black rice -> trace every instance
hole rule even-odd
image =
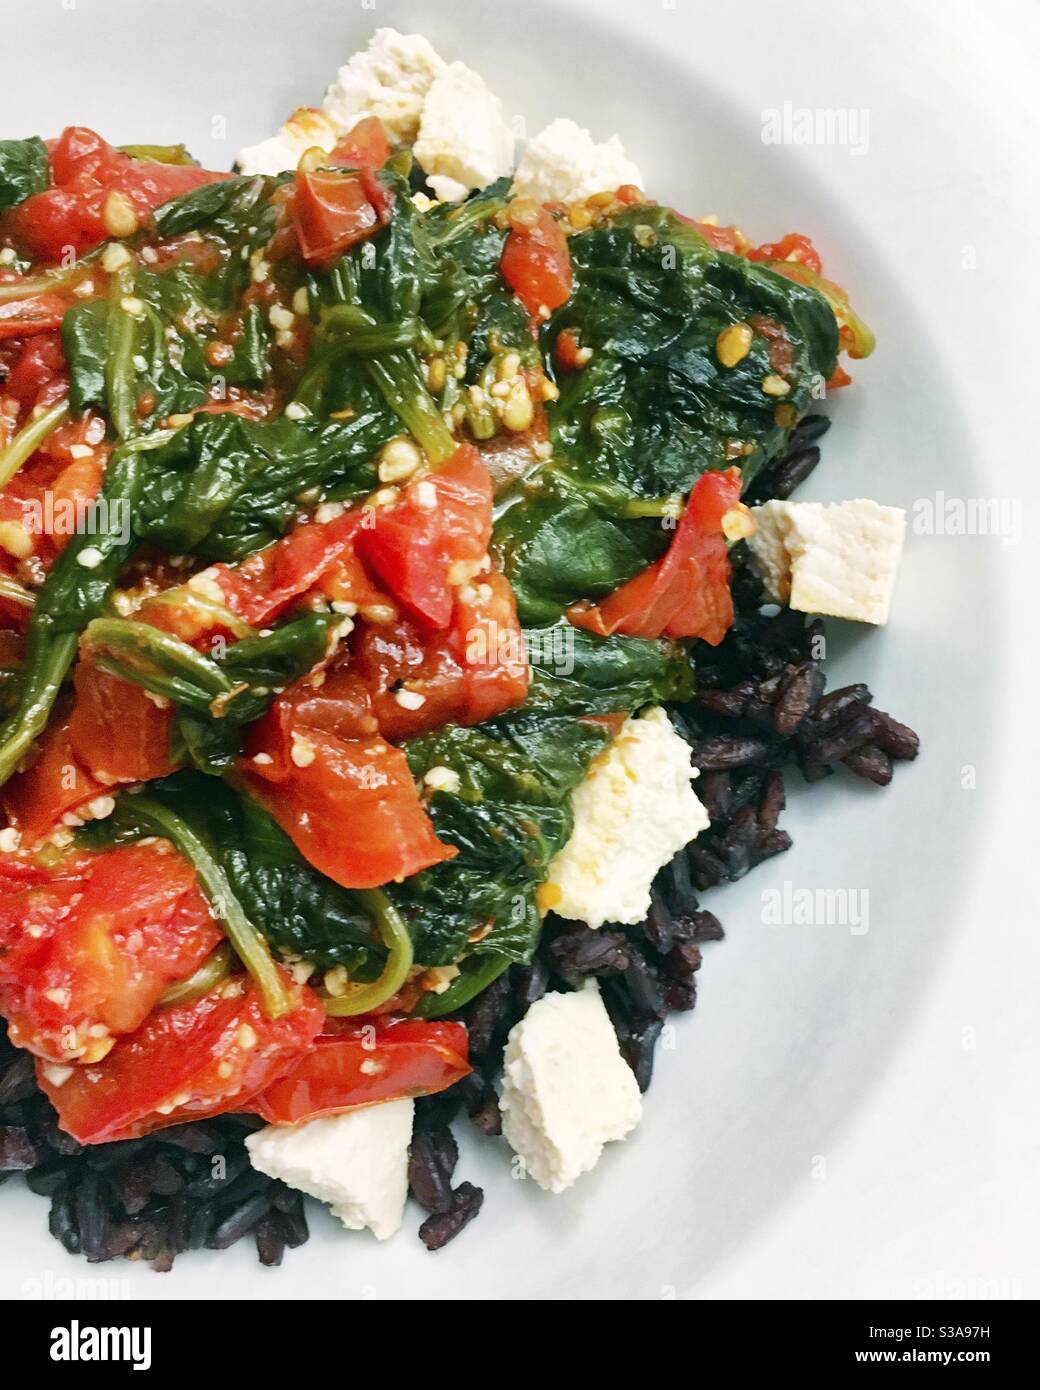
[[[248,1116],[226,1116],[158,1131],[146,1138],[83,1148],[56,1127],[56,1116],[46,1097],[36,1087],[31,1057],[11,1044],[0,1024],[0,1170],[23,1170],[29,1189],[51,1200],[50,1232],[68,1251],[96,1262],[122,1257],[146,1261],[159,1271],[169,1269],[177,1255],[191,1248],[225,1248],[252,1233],[264,1264],[279,1264],[284,1248],[303,1244],[308,1235],[302,1195],[252,1169],[243,1140],[263,1122]]]

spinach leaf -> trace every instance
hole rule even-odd
[[[283,416],[267,421],[249,421],[233,414],[201,415],[177,434],[150,462],[148,489],[135,511],[135,534],[171,553],[189,552],[211,559],[233,561],[244,557],[281,536],[305,502],[312,505],[321,497],[333,495],[339,500],[357,501],[378,485],[373,460],[380,447],[398,431],[390,414],[377,409],[344,421],[296,421]]]
[[[207,402],[216,387],[243,386],[259,389],[268,381],[270,333],[258,305],[250,304],[242,313],[231,355],[214,366],[206,354],[226,310],[224,286],[217,275],[203,276],[182,264],[160,273],[141,268],[125,277],[114,296],[73,306],[62,321],[63,344],[70,374],[70,400],[78,414],[90,406],[107,411],[120,433],[137,428],[148,430],[168,415],[188,412]],[[151,399],[148,413],[140,416],[136,405],[145,392]],[[131,298],[141,307],[134,315],[124,305]]]
[[[250,283],[251,257],[260,253],[274,231],[277,210],[271,199],[278,182],[267,178],[250,178],[203,186],[160,207],[155,218],[162,237],[193,236],[205,241],[205,255],[185,255],[158,270],[142,260],[118,272],[109,299],[72,306],[63,323],[63,341],[70,372],[70,399],[79,413],[89,406],[105,409],[122,438],[137,429],[147,431],[166,416],[190,411],[232,386],[260,389],[269,383],[271,331],[258,303],[243,304],[243,296]],[[211,361],[208,350],[217,338],[233,350]],[[143,414],[136,407],[146,393],[151,407]]]
[[[689,700],[693,694],[693,669],[686,643],[628,637],[620,634],[604,638],[565,623],[524,633],[532,675],[531,686],[521,712],[585,715],[633,711],[646,704]],[[515,722],[521,715],[510,716]]]
[[[359,981],[377,977],[385,954],[371,918],[352,895],[309,866],[283,831],[259,804],[223,783],[188,771],[148,784],[146,797],[121,793],[112,817],[87,824],[78,834],[79,841],[88,848],[97,849],[164,832],[192,859],[206,855],[218,868],[235,913],[278,952],[305,957],[321,967],[344,965]],[[160,808],[167,825],[157,831],[155,821],[137,811],[144,799]],[[229,903],[214,902],[214,909],[226,922]]]
[[[417,238],[423,261],[423,315],[438,339],[461,340],[468,344],[466,381],[475,382],[492,356],[509,349],[524,351],[531,345],[527,313],[500,276],[499,267],[507,232],[494,220],[508,199],[508,179],[503,179],[458,205],[440,204],[420,220]]]
[[[645,520],[627,522],[610,514],[594,500],[567,494],[554,487],[551,476],[542,475],[534,489],[503,512],[494,528],[494,550],[514,590],[521,622],[531,625],[555,622],[569,604],[579,597],[602,598],[649,564],[667,545],[667,536],[659,526]]]
[[[155,210],[154,219],[159,236],[165,240],[199,230],[213,231],[230,242],[240,237],[251,220],[255,221],[258,212],[268,201],[276,182],[262,176],[238,176],[219,182],[202,185],[163,204]]]
[[[74,305],[65,312],[61,327],[63,349],[69,372],[69,397],[72,408],[78,416],[91,407],[103,407],[106,402],[106,365],[108,354],[108,302],[102,298]]]
[[[582,476],[620,482],[631,494],[648,497],[689,490],[704,469],[729,466],[726,444],[733,439],[754,446],[740,461],[746,482],[782,447],[793,425],[782,426],[773,418],[777,400],[762,391],[762,380],[774,372],[767,337],[756,331],[749,353],[735,366],[723,367],[715,352],[716,337],[728,325],[759,316],[783,329],[790,357],[789,393],[781,399],[800,418],[836,365],[838,338],[834,313],[820,294],[747,259],[715,250],[691,227],[665,208],[639,207],[624,211],[607,225],[575,235],[569,242],[575,273],[575,293],[544,331],[547,347],[564,328],[576,329],[594,357],[584,370],[568,378],[560,400],[550,412],[557,446]]]
[[[570,832],[571,818],[565,795],[581,778],[590,759],[611,737],[606,727],[569,718],[555,720],[544,741],[555,757],[551,767],[535,767],[527,758],[522,740],[514,740],[507,724],[474,728],[450,726],[408,744],[405,751],[414,774],[419,778],[434,765],[451,767],[460,777],[459,792],[434,791],[428,809],[438,837],[459,849],[456,859],[424,871],[387,891],[412,933],[417,960],[426,965],[452,963],[463,951],[494,951],[515,960],[529,959],[537,943],[541,923],[533,893]]]
[[[33,195],[46,189],[49,183],[49,161],[46,145],[39,137],[32,137],[22,140],[0,140],[0,212],[7,210]]]
[[[405,181],[386,170],[379,176],[394,192],[394,210],[389,224],[380,233],[348,251],[329,272],[309,276],[309,296],[317,314],[310,356],[293,400],[318,415],[326,415],[375,392],[418,441],[433,464],[440,464],[450,457],[457,446],[424,382],[416,347],[432,348],[435,338],[420,316],[423,288],[423,257],[415,239],[417,214],[408,197]]]

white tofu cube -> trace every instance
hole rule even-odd
[[[753,509],[757,530],[747,541],[771,597],[799,611],[883,625],[887,622],[905,536],[906,516],[904,509],[886,506],[869,499],[856,499],[835,504],[771,501]]]
[[[341,132],[347,132],[366,116],[377,116],[382,122],[388,138],[395,146],[413,143],[418,132],[424,103],[432,83],[447,67],[426,38],[418,34],[403,35],[392,28],[379,28],[364,51],[355,54],[339,69],[336,80],[328,89],[323,104],[326,115]]]
[[[700,774],[691,765],[691,748],[675,730],[663,709],[653,708],[642,716],[628,718],[613,743],[593,762],[584,781],[571,794],[574,824],[571,837],[552,862],[538,898],[542,908],[597,928],[607,921],[634,924],[644,919],[650,907],[650,887],[658,870],[709,825],[709,817],[692,789],[691,779]]]
[[[533,198],[540,202],[569,202],[581,200],[601,192],[612,192],[626,183],[642,187],[642,176],[637,166],[627,158],[617,134],[604,142],[596,143],[588,130],[565,118],[558,118],[529,141],[517,168],[512,187],[514,194]]]
[[[276,135],[255,145],[241,149],[235,161],[243,175],[276,175],[286,171],[295,170],[302,155],[310,148],[319,147],[326,152],[331,151],[337,142],[338,134],[336,128],[324,114],[315,108],[300,108],[293,114]]]
[[[634,1075],[620,1054],[616,1036],[594,981],[578,992],[545,994],[510,1032],[505,1051],[501,1108],[504,1135],[538,1185],[554,1193],[562,1192],[596,1164],[606,1143],[623,1139],[641,1119],[641,1098]]]
[[[409,1098],[356,1109],[339,1115],[316,1118],[297,1125],[270,1126],[247,1137],[246,1144],[254,1168],[328,1204],[344,1226],[352,1230],[370,1229],[380,1241],[394,1234],[401,1225],[407,1193],[408,1150],[412,1133],[414,1102]]]
[[[439,198],[444,201],[460,201],[470,191],[484,187],[513,169],[514,140],[512,132],[504,120],[502,102],[488,88],[480,76],[459,61],[447,67],[434,81],[427,92],[414,154]]]

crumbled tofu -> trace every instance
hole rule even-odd
[[[831,504],[771,501],[753,509],[757,531],[747,540],[770,597],[797,610],[883,625],[887,622],[905,535],[906,515],[903,509],[881,505],[866,498]]]
[[[241,172],[246,175],[276,175],[286,171],[295,170],[303,154],[310,148],[318,147],[327,152],[333,150],[338,138],[337,128],[322,112],[314,108],[299,108],[286,122],[277,135],[239,152],[236,162]]]
[[[558,118],[529,141],[517,168],[512,187],[514,194],[533,198],[540,202],[573,202],[629,184],[642,187],[642,176],[637,166],[628,158],[617,134],[604,142],[596,143],[588,130],[565,118]]]
[[[644,920],[650,908],[650,887],[657,871],[709,825],[709,818],[690,785],[699,772],[691,766],[691,749],[675,730],[663,709],[654,707],[643,716],[628,718],[611,746],[594,761],[584,781],[571,793],[575,827],[568,842],[553,860],[539,896],[542,907],[597,928],[607,921],[632,924]]]
[[[412,1130],[414,1103],[410,1098],[364,1107],[339,1115],[318,1118],[296,1125],[270,1126],[248,1137],[246,1142],[254,1168],[328,1204],[344,1226],[352,1230],[370,1229],[378,1239],[385,1240],[400,1228],[407,1194],[407,1162]]]
[[[478,74],[460,62],[454,62],[436,78],[426,95],[419,132],[414,148],[415,157],[427,175],[427,181],[442,201],[459,201],[474,189],[482,188],[513,170],[514,137],[504,118],[501,100],[492,94]]]
[[[368,115],[381,119],[389,141],[394,145],[412,144],[418,132],[425,99],[432,83],[445,69],[446,65],[426,38],[418,34],[403,35],[392,28],[379,28],[365,51],[354,54],[339,70],[336,80],[328,89],[323,105],[326,116],[342,131],[347,131]]]
[[[505,1051],[501,1105],[503,1134],[541,1187],[558,1194],[595,1166],[606,1143],[623,1139],[641,1118],[641,1098],[634,1075],[621,1056],[615,1033],[594,981],[577,993],[546,993],[511,1030]]]

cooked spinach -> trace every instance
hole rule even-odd
[[[663,552],[669,538],[660,520],[671,515],[704,470],[739,463],[747,486],[767,459],[777,454],[835,366],[838,342],[834,313],[820,294],[743,258],[717,251],[666,208],[638,207],[625,210],[605,225],[571,236],[569,244],[576,281],[573,296],[541,330],[541,345],[550,369],[555,341],[563,330],[575,331],[593,356],[582,371],[560,375],[561,398],[548,407],[555,456],[502,512],[496,527],[496,548],[516,593],[523,620],[533,623],[551,622],[575,599],[600,599]],[[716,336],[728,325],[749,320],[782,333],[789,360],[784,410],[762,388],[763,379],[775,373],[767,335],[756,331],[748,355],[734,367],[723,367],[715,353]]]
[[[120,618],[99,618],[90,623],[83,634],[83,648],[98,667],[174,703],[175,710],[171,748],[176,762],[188,761],[200,771],[218,775],[231,767],[240,752],[245,726],[263,715],[278,691],[313,668],[326,655],[331,629],[343,620],[333,613],[309,613],[294,618],[268,633],[242,638],[215,655],[206,655],[172,635],[143,622]]]
[[[251,421],[232,414],[202,415],[176,434],[150,462],[148,488],[135,512],[136,535],[171,553],[190,552],[211,559],[232,561],[244,557],[279,537],[304,506],[312,506],[323,496],[356,502],[377,485],[374,457],[380,447],[398,431],[390,414],[377,409],[343,421],[292,420],[283,416],[267,421]]]
[[[257,802],[222,782],[187,771],[149,784],[145,795],[119,794],[114,814],[106,820],[88,823],[77,835],[83,845],[96,849],[158,833],[173,839],[198,866],[199,848],[219,868],[233,912],[278,951],[302,957],[324,967],[343,964],[354,979],[369,980],[379,975],[385,954],[371,915],[359,904],[357,896],[326,878],[304,861],[287,835]],[[213,902],[215,913],[226,921],[229,902]],[[161,829],[151,808],[160,807],[166,820]]]
[[[740,459],[746,483],[782,447],[793,426],[778,424],[773,415],[778,400],[762,391],[762,380],[775,372],[767,338],[756,331],[749,353],[733,367],[722,366],[715,352],[716,337],[726,326],[758,316],[782,326],[790,353],[789,393],[781,399],[800,418],[835,368],[838,344],[835,314],[819,294],[753,261],[712,249],[696,230],[665,208],[637,207],[622,212],[607,225],[572,236],[569,243],[575,275],[575,293],[542,332],[548,348],[563,329],[575,329],[594,357],[582,371],[563,377],[561,398],[550,411],[555,444],[582,482],[601,480],[621,485],[630,495],[649,498],[688,491],[702,471],[731,464],[726,445],[735,440],[754,447]]]
[[[532,625],[557,622],[566,606],[580,597],[598,599],[610,593],[656,558],[666,548],[668,535],[657,521],[629,520],[611,515],[594,500],[561,492],[549,471],[536,479],[526,493],[499,517],[494,530],[494,548],[514,590],[521,622]]]
[[[378,234],[346,252],[329,272],[309,276],[309,294],[316,320],[311,354],[294,396],[296,403],[320,416],[344,409],[356,409],[358,400],[371,400],[373,389],[423,447],[432,463],[442,463],[454,452],[456,444],[424,382],[416,347],[432,348],[435,336],[422,318],[423,268],[415,233],[417,215],[408,198],[405,181],[385,170],[380,176],[395,193],[394,213],[388,225]]]
[[[100,494],[92,513],[93,529],[77,531],[56,561],[37,594],[27,630],[18,704],[0,727],[0,785],[7,781],[46,725],[57,696],[75,658],[79,636],[90,621],[100,615],[120,571],[136,545],[130,522],[143,486],[146,452],[161,446],[164,436],[137,439],[115,449],[110,458]]]
[[[49,183],[49,160],[46,145],[39,137],[32,137],[22,140],[0,140],[0,212],[7,210],[33,195],[46,189]]]
[[[186,253],[160,271],[140,259],[116,274],[109,298],[72,306],[62,325],[64,352],[69,365],[71,404],[79,414],[89,406],[106,410],[121,438],[138,429],[146,431],[170,414],[189,412],[230,387],[263,388],[270,378],[271,332],[258,304],[244,302],[255,252],[259,254],[273,233],[277,213],[271,197],[279,182],[266,178],[243,178],[202,186],[160,207],[154,218],[163,238],[192,235],[204,238],[207,254],[198,259]],[[208,350],[218,340],[223,349],[212,361]],[[138,403],[147,396],[149,409],[140,412]]]

